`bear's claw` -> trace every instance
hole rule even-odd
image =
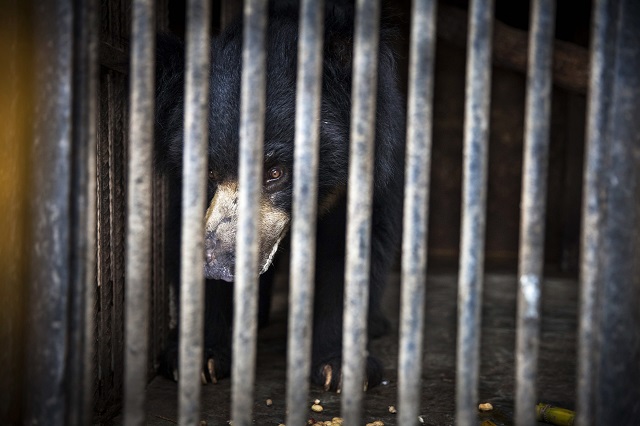
[[[325,378],[324,389],[325,391],[329,391],[330,389],[332,377],[332,370],[331,366],[328,364],[323,367],[323,375]]]
[[[200,378],[203,385],[210,383],[216,384],[219,379],[229,376],[230,371],[227,353],[227,350],[217,351],[210,349],[205,349],[200,371]],[[177,347],[173,346],[168,348],[163,357],[161,363],[161,371],[165,377],[178,383],[180,376],[178,358],[178,352]]]
[[[329,391],[333,390],[340,394],[342,389],[341,357],[336,357],[320,364],[316,370],[318,375],[312,375],[312,381],[317,384],[321,385],[325,391]],[[363,391],[367,391],[370,387],[374,387],[382,381],[383,368],[379,361],[374,357],[368,356],[366,360],[366,375],[363,384]]]
[[[215,372],[215,362],[213,358],[209,358],[207,362],[207,369],[209,373],[209,375],[213,384],[217,384],[217,380]]]
[[[217,380],[215,372],[215,362],[213,358],[208,358],[206,362],[206,370],[204,367],[201,371],[201,375],[200,377],[203,385],[210,383],[216,384]],[[172,372],[173,380],[178,383],[179,380],[179,373],[177,368],[174,368]]]

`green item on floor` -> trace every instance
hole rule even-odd
[[[562,426],[573,426],[575,417],[575,412],[567,409],[552,406],[548,404],[543,404],[541,403],[536,406],[536,417],[537,421],[542,421],[553,425]]]

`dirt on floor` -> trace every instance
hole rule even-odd
[[[481,361],[479,391],[480,402],[490,402],[494,407],[492,411],[478,414],[478,424],[512,425],[513,414],[515,361],[514,356],[517,277],[513,274],[495,275],[486,276],[484,287],[481,344]],[[455,275],[443,274],[428,277],[427,288],[421,418],[416,420],[416,425],[446,426],[454,424],[455,402],[455,356],[457,313],[457,279]],[[542,305],[543,314],[539,362],[538,401],[570,409],[574,408],[575,394],[577,299],[577,281],[569,279],[548,279],[544,282]],[[286,336],[286,288],[282,288],[275,296],[271,323],[259,333],[254,412],[254,425],[277,425],[285,422]],[[372,341],[371,350],[384,362],[386,373],[384,384],[367,391],[365,395],[363,425],[380,419],[385,425],[396,425],[396,415],[389,410],[390,406],[397,407],[397,377],[399,290],[399,280],[397,276],[389,286],[384,308],[393,325],[391,334]],[[177,384],[158,376],[148,387],[147,424],[161,426],[177,424]],[[201,419],[208,425],[227,425],[230,419],[231,383],[229,379],[202,387]],[[312,386],[309,397],[309,417],[317,421],[325,421],[340,416],[340,395]],[[324,409],[321,413],[312,412],[311,407],[315,399],[319,399]],[[114,420],[114,425],[122,422],[119,418]]]

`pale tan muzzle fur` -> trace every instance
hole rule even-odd
[[[224,279],[228,281],[233,279],[235,263],[235,251],[238,217],[238,186],[236,181],[228,181],[219,185],[215,195],[205,215],[205,270],[208,278]],[[290,217],[288,213],[275,207],[266,197],[262,197],[260,204],[259,223],[260,246],[259,260],[260,264],[258,273],[264,273],[271,264],[279,244],[289,227]]]

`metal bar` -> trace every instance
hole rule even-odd
[[[361,424],[363,385],[366,379],[365,373],[367,344],[367,316],[369,297],[369,287],[373,182],[373,171],[377,85],[380,6],[379,1],[357,0],[354,36],[354,45],[349,167],[347,206],[347,222],[344,311],[342,367],[342,391],[341,408],[345,424],[354,425]]]
[[[307,403],[311,354],[311,346],[314,288],[316,232],[317,192],[317,176],[318,172],[320,107],[322,75],[322,61],[324,30],[324,0],[303,0],[301,4],[296,95],[296,124],[294,162],[294,181],[291,242],[290,295],[288,329],[287,368],[287,424],[304,424],[308,418]]]
[[[207,0],[190,0],[187,5],[185,102],[182,204],[181,245],[179,355],[179,425],[198,425],[200,421],[200,398],[203,351],[204,289],[203,254],[204,250],[204,226],[203,215],[206,203],[206,183],[207,169],[209,77],[210,61],[210,30],[211,2]]]
[[[456,425],[475,425],[478,381],[483,273],[486,211],[486,193],[491,72],[491,50],[493,18],[493,0],[474,0],[471,5],[467,51],[467,62],[465,100],[464,149],[462,232],[458,290],[458,324],[456,398]]]
[[[154,108],[155,14],[154,6],[155,2],[151,0],[135,0],[133,6],[131,45],[129,146],[127,210],[125,284],[125,337],[124,424],[129,425],[143,425],[145,420],[145,389],[147,381],[147,373],[149,330],[149,298],[151,239],[151,199],[152,155]]]
[[[400,338],[398,369],[398,399],[399,403],[398,424],[414,425],[419,413],[420,407],[424,311],[427,259],[428,212],[429,184],[433,114],[433,88],[435,53],[436,2],[432,0],[413,0],[412,12],[409,75],[407,144],[405,178],[402,261],[402,280]]]
[[[615,62],[608,65],[614,67],[611,101],[607,115],[607,132],[604,139],[607,154],[602,171],[607,171],[600,179],[601,189],[604,194],[604,209],[599,250],[599,256],[602,279],[599,284],[599,305],[596,347],[595,414],[593,424],[640,424],[640,312],[638,308],[640,301],[640,220],[640,93],[640,4],[635,0],[621,0],[618,4],[615,44]]]
[[[598,285],[603,279],[598,259],[602,236],[601,225],[603,221],[604,205],[602,182],[605,170],[606,140],[608,117],[607,113],[611,104],[611,93],[615,55],[616,26],[619,0],[600,0],[594,3],[592,27],[591,64],[586,136],[586,151],[584,171],[583,191],[580,280],[580,305],[578,341],[577,402],[576,424],[588,426],[594,424],[595,404],[595,359]]]
[[[68,408],[66,425],[85,425],[91,423],[92,417],[94,333],[94,327],[96,247],[96,190],[97,180],[96,167],[98,95],[98,60],[99,24],[97,0],[76,1],[77,20],[75,20],[74,59],[75,76],[74,80],[73,131],[73,207],[71,221],[74,225],[71,230],[73,244],[71,261],[70,326],[68,361],[69,370],[68,387]]]
[[[66,406],[66,379],[69,299],[71,275],[69,268],[72,243],[70,239],[71,189],[71,173],[72,167],[71,146],[73,46],[73,5],[71,0],[34,2],[35,42],[35,89],[34,139],[31,161],[38,166],[32,169],[31,221],[30,232],[31,243],[28,310],[27,315],[27,349],[26,394],[24,424],[64,425]]]
[[[266,83],[266,48],[267,2],[263,0],[247,0],[244,5],[243,54],[242,60],[240,132],[238,221],[234,291],[233,363],[232,364],[232,418],[234,425],[247,426],[251,425],[255,375],[255,361],[256,353],[259,237],[258,230],[259,204],[262,187],[263,153]]]
[[[515,420],[517,425],[535,425],[536,387],[540,322],[540,302],[544,260],[544,243],[551,98],[552,75],[551,68],[555,21],[555,0],[535,0],[531,5],[531,22],[529,36],[528,75],[525,120],[525,141],[523,165],[520,237],[518,303],[516,339],[516,383]]]

